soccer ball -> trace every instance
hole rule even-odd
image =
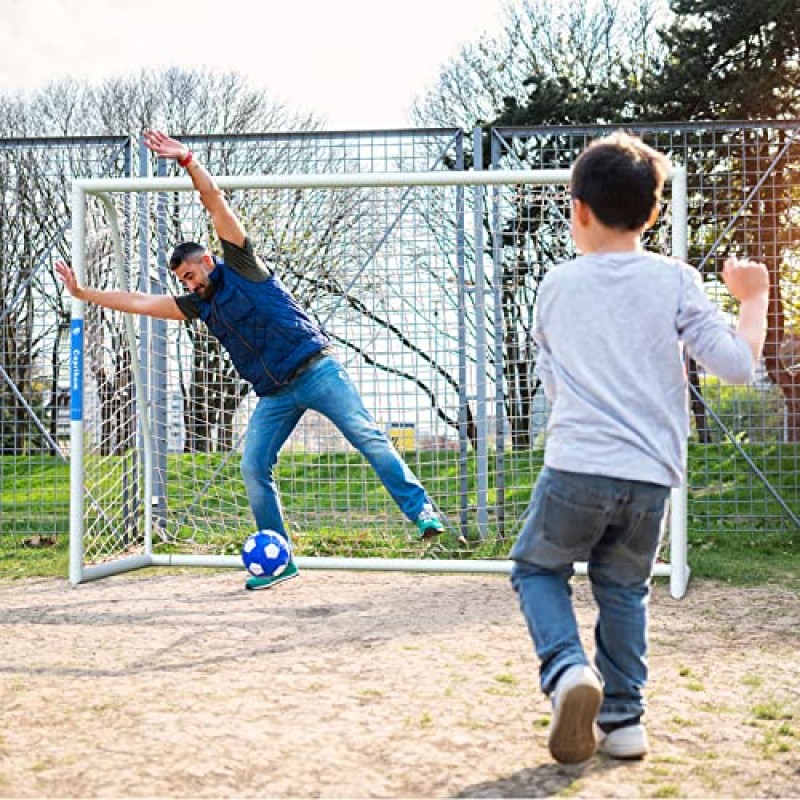
[[[273,530],[261,530],[248,537],[242,548],[242,559],[245,567],[252,576],[263,577],[275,577],[284,572],[292,557],[291,546],[285,536]]]

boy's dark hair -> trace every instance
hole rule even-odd
[[[204,254],[207,250],[202,246],[194,242],[186,241],[175,247],[171,255],[169,262],[169,266],[172,271],[176,270],[182,263],[195,257]]]
[[[643,142],[639,138],[620,131],[591,143],[580,155],[574,165],[571,181],[572,196],[584,202],[591,209],[598,221],[609,228],[626,231],[640,230],[648,223],[659,204],[664,183],[670,168],[666,157]]]

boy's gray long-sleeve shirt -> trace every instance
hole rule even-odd
[[[702,366],[729,383],[747,383],[752,377],[754,364],[749,345],[733,331],[719,310],[705,295],[700,274],[690,266],[676,260],[644,251],[587,255],[557,266],[542,282],[537,304],[535,337],[539,346],[537,370],[552,408],[547,429],[545,465],[556,469],[677,486],[682,482],[689,431],[689,403],[681,342]]]

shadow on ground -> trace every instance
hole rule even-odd
[[[624,765],[604,757],[599,757],[585,764],[570,766],[550,763],[531,768],[522,769],[502,778],[467,786],[454,796],[461,798],[536,798],[560,796],[567,796],[578,789],[585,780],[601,774],[608,780],[608,773]]]

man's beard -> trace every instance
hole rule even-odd
[[[214,294],[215,289],[214,284],[210,282],[207,284],[199,287],[194,291],[201,299],[207,301],[211,299]]]

